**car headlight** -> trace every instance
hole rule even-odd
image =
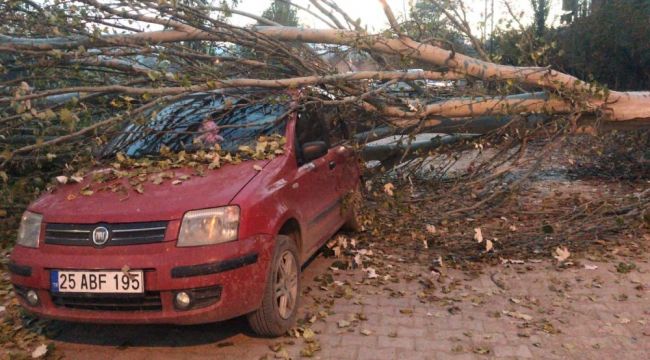
[[[236,240],[238,236],[238,231],[240,211],[239,206],[227,206],[218,208],[190,211],[184,215],[180,229],[177,245],[181,247],[211,245]]]
[[[41,228],[42,220],[42,215],[37,214],[29,211],[25,211],[21,219],[20,227],[18,231],[17,244],[22,246],[34,248],[38,247]]]

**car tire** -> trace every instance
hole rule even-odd
[[[360,189],[360,184],[355,190],[351,191],[346,200],[345,206],[349,207],[349,209],[345,209],[347,213],[346,217],[346,221],[342,227],[343,230],[354,232],[359,232],[363,231],[363,225],[361,217],[361,208],[363,200],[363,195]]]
[[[261,307],[248,315],[248,321],[253,331],[260,336],[269,337],[277,337],[286,333],[294,324],[296,320],[300,297],[300,267],[297,246],[290,236],[278,235],[276,239],[276,245],[262,301]]]

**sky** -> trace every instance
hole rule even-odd
[[[367,26],[370,32],[380,31],[388,27],[387,21],[382,8],[378,0],[335,0],[340,7],[354,19],[361,18],[362,24]],[[476,33],[480,35],[478,23],[483,20],[486,0],[464,0],[469,12],[468,17],[473,26]],[[241,0],[238,9],[259,15],[269,6],[272,0]],[[525,12],[522,22],[528,24],[532,22],[530,0],[509,0],[510,5],[518,14],[521,10]],[[386,0],[398,18],[403,19],[414,0]],[[319,20],[303,11],[299,11],[300,25],[312,28],[323,28],[328,27]],[[504,0],[487,0],[488,10],[494,1],[495,27],[499,19],[510,18],[503,3]],[[551,12],[548,25],[558,24],[561,12],[562,0],[551,0]],[[251,20],[239,17],[232,19],[236,24],[240,25],[255,22]],[[307,0],[292,0],[297,4],[314,9]]]

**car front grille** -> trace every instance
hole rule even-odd
[[[107,294],[65,294],[51,293],[52,302],[57,306],[72,309],[106,311],[162,311],[162,304],[159,292],[146,292],[143,294],[133,295],[119,294],[121,295]]]
[[[104,246],[113,246],[156,243],[164,240],[167,222],[129,223],[103,224],[73,224],[47,223],[45,231],[45,244],[84,246],[93,246],[92,235],[93,231],[99,227],[104,227],[110,231],[110,237]]]

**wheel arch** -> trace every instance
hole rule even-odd
[[[302,229],[299,221],[295,217],[291,216],[283,221],[277,232],[278,235],[284,235],[289,237],[293,240],[297,247],[300,254],[302,254],[303,250],[303,242]]]

